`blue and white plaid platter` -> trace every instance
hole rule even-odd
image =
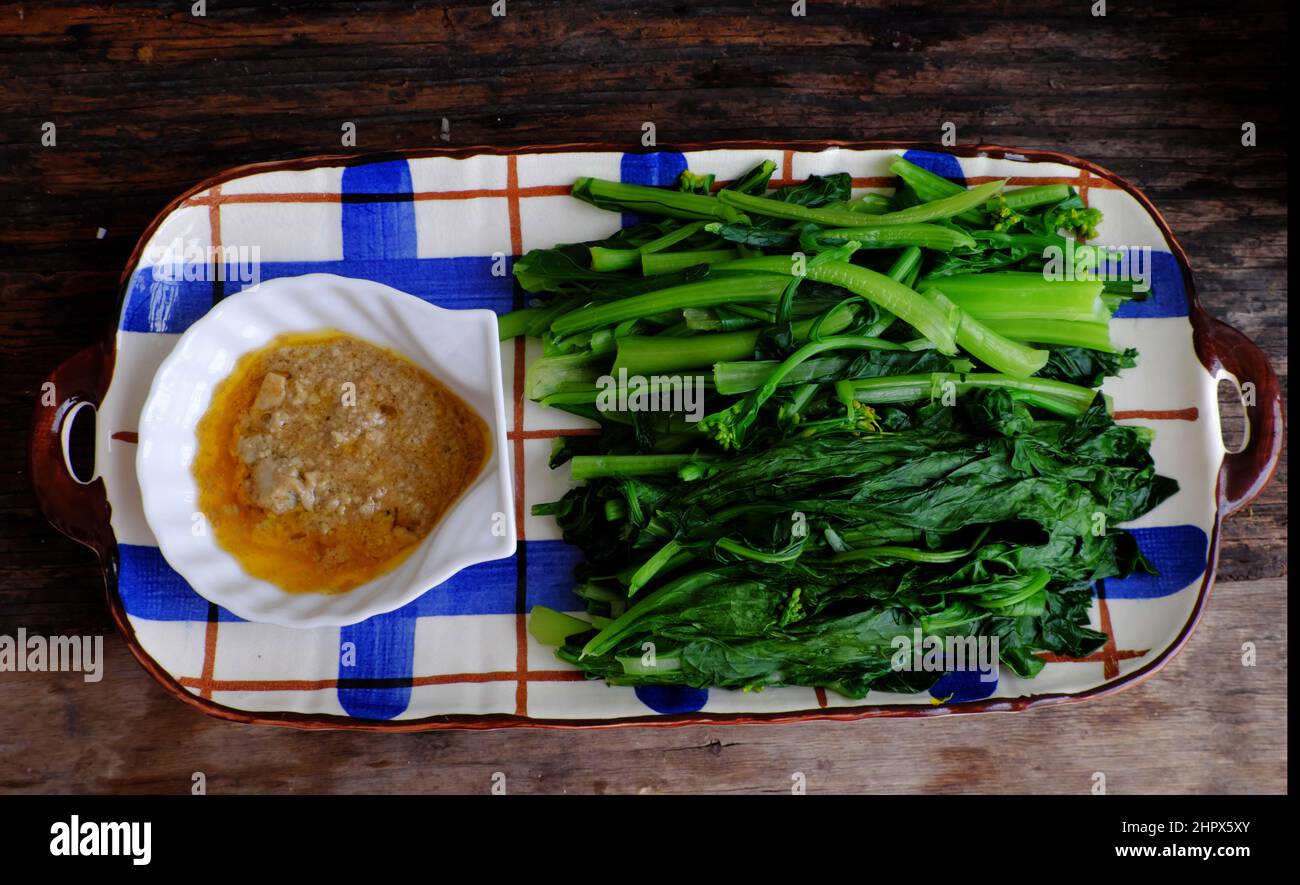
[[[404,608],[348,627],[299,630],[243,621],[198,596],[164,561],[142,516],[135,470],[137,422],[154,373],[183,331],[221,299],[259,280],[323,272],[379,281],[446,308],[488,308],[501,313],[523,304],[509,273],[512,260],[530,249],[606,236],[627,220],[566,196],[573,179],[586,175],[652,185],[673,185],[684,167],[731,180],[765,158],[778,163],[774,185],[836,171],[853,175],[856,193],[893,190],[887,166],[898,150],[780,146],[635,154],[598,150],[306,160],[231,173],[179,200],[152,228],[127,279],[116,337],[116,367],[98,416],[96,470],[105,481],[120,568],[111,602],[124,613],[135,652],[152,661],[171,687],[212,713],[242,720],[313,725],[412,727],[708,721],[1016,709],[1041,701],[1098,694],[1151,673],[1181,644],[1205,597],[1216,522],[1216,477],[1225,452],[1218,431],[1216,381],[1194,352],[1190,277],[1154,213],[1121,180],[1057,156],[987,150],[964,157],[912,149],[908,159],[966,184],[1010,175],[1012,186],[1057,181],[1070,183],[1106,215],[1096,242],[1151,251],[1153,295],[1144,302],[1126,304],[1112,328],[1117,345],[1141,347],[1140,366],[1106,382],[1120,420],[1157,428],[1153,452],[1159,471],[1178,480],[1180,492],[1132,525],[1142,550],[1161,573],[1108,581],[1098,591],[1091,618],[1113,637],[1103,650],[1081,661],[1051,659],[1038,678],[1024,681],[1004,671],[997,683],[980,683],[974,673],[948,673],[930,695],[873,694],[857,702],[808,688],[740,691],[611,687],[586,680],[526,633],[526,611],[536,603],[574,612],[584,610],[569,590],[576,551],[563,543],[553,519],[529,516],[531,504],[557,499],[569,485],[567,471],[547,469],[551,438],[584,422],[522,399],[523,364],[541,351],[537,341],[506,342],[502,352],[519,536],[517,556],[469,568]]]

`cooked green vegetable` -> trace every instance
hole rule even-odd
[[[666,311],[688,307],[703,307],[730,303],[774,302],[779,299],[788,281],[774,275],[761,276],[753,275],[713,279],[676,286],[612,301],[596,303],[561,315],[551,323],[551,332],[558,334],[568,334],[660,314]]]
[[[949,218],[984,204],[1004,187],[1005,181],[993,181],[954,195],[893,212],[870,216],[869,225],[913,224]],[[805,208],[762,197],[732,192],[721,192],[718,198],[723,204],[748,213],[817,223],[826,226],[845,227],[865,223],[863,218],[845,210]]]
[[[962,310],[937,289],[930,289],[927,294],[935,304],[959,318],[955,334],[956,341],[966,352],[991,367],[1015,376],[1026,377],[1036,372],[1046,364],[1049,356],[1047,351],[1034,349],[1005,338],[979,320],[973,313]]]
[[[1136,362],[1135,351],[1118,351],[1109,336],[1110,313],[1136,292],[1104,280],[1052,281],[1043,274],[1045,250],[1065,247],[1069,235],[1093,236],[1100,219],[1067,184],[1005,190],[1003,180],[966,188],[898,158],[891,166],[903,185],[895,196],[853,195],[851,178],[843,172],[768,191],[772,161],[721,187],[710,174],[685,173],[675,190],[580,178],[572,194],[597,206],[650,218],[600,241],[533,250],[515,264],[515,279],[536,302],[501,319],[501,336],[540,336],[543,352],[525,371],[527,397],[599,422],[599,435],[557,439],[550,465],[568,464],[577,487],[533,513],[556,517],[567,541],[583,549],[574,592],[588,609],[584,618],[535,606],[529,630],[589,676],[618,685],[819,686],[859,699],[870,690],[921,691],[941,674],[897,667],[897,640],[915,634],[997,642],[998,662],[1025,678],[1043,667],[1042,652],[1083,657],[1106,641],[1089,623],[1092,581],[1151,568],[1119,523],[1146,513],[1177,489],[1154,471],[1147,428],[1116,426],[1097,387]],[[652,399],[689,383],[699,399]],[[631,405],[634,390],[651,398],[645,407]]]
[[[835,286],[862,297],[907,322],[944,353],[955,353],[957,317],[914,291],[885,275],[846,261],[828,261],[818,266],[808,263],[803,275],[808,279]],[[800,262],[784,255],[743,259],[724,263],[717,269],[729,271],[755,271],[770,274],[796,274]]]
[[[597,207],[642,212],[655,215],[681,219],[733,219],[737,214],[713,196],[614,182],[593,178],[582,178],[577,180],[572,189],[573,196],[591,203]]]
[[[927,375],[900,375],[836,382],[842,397],[872,404],[910,402],[942,399],[946,385],[950,385],[953,395],[984,389],[999,388],[1009,391],[1012,398],[1067,417],[1081,416],[1095,399],[1096,393],[1093,389],[1046,378],[1021,378],[993,373],[934,373]]]
[[[861,248],[897,248],[907,246],[917,246],[945,252],[960,248],[976,248],[976,242],[970,235],[958,229],[934,224],[919,224],[898,224],[881,227],[852,227],[818,230],[799,242],[806,248],[810,243],[839,245],[851,241],[857,242]]]

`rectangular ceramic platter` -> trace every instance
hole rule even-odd
[[[530,505],[559,498],[570,484],[567,472],[546,466],[553,437],[585,422],[521,399],[523,365],[541,351],[537,341],[505,342],[502,357],[520,542],[517,557],[471,568],[399,611],[351,627],[297,630],[241,621],[197,596],[163,560],[140,511],[133,433],[154,372],[184,330],[218,300],[260,279],[320,272],[377,280],[448,308],[486,307],[502,313],[517,305],[509,262],[529,249],[602,237],[619,227],[621,218],[566,196],[574,177],[586,175],[646,184],[672,184],[683,167],[731,180],[765,158],[778,163],[774,186],[818,174],[849,172],[857,193],[892,190],[891,150],[775,148],[675,153],[552,152],[464,157],[430,156],[362,163],[328,159],[239,175],[187,196],[157,223],[128,278],[117,335],[115,373],[99,414],[96,468],[106,483],[120,563],[115,605],[121,605],[140,651],[210,712],[264,721],[294,720],[300,724],[511,724],[533,722],[599,723],[648,717],[669,721],[1020,708],[1032,700],[1091,694],[1130,680],[1175,648],[1197,609],[1216,519],[1215,476],[1224,453],[1217,428],[1215,383],[1194,353],[1185,270],[1156,218],[1117,181],[1071,165],[1006,156],[953,156],[911,150],[909,159],[967,183],[1010,176],[1012,186],[1061,181],[1072,184],[1106,216],[1095,242],[1150,251],[1153,293],[1145,303],[1127,305],[1112,325],[1116,344],[1141,348],[1140,364],[1105,383],[1120,420],[1155,427],[1153,452],[1159,472],[1177,479],[1181,491],[1131,527],[1161,574],[1107,582],[1091,611],[1092,625],[1110,633],[1111,642],[1084,661],[1051,661],[1034,681],[1003,673],[997,683],[962,682],[941,708],[935,696],[877,693],[856,701],[808,688],[643,692],[586,681],[526,633],[526,612],[534,603],[577,612],[583,608],[569,590],[576,552],[562,542],[553,519],[529,516]],[[176,258],[185,274],[158,271]]]

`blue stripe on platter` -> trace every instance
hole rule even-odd
[[[687,162],[683,154],[676,152],[655,152],[644,154],[623,154],[620,165],[620,179],[622,183],[650,186],[670,187],[676,184],[682,172],[687,169]],[[622,227],[630,227],[644,220],[641,216],[635,213],[622,213]]]

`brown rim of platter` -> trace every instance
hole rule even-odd
[[[110,509],[102,477],[85,484],[70,476],[63,462],[61,430],[70,411],[84,403],[99,405],[113,374],[117,326],[129,279],[144,248],[160,224],[187,199],[224,182],[258,173],[361,164],[387,160],[438,157],[461,159],[477,155],[510,155],[569,152],[634,152],[612,143],[574,143],[512,147],[478,146],[321,155],[237,166],[206,180],[169,202],[144,231],[125,266],[111,329],[103,340],[69,357],[47,377],[60,393],[56,404],[36,406],[29,446],[29,466],[36,498],[48,520],[63,533],[94,550],[100,559],[111,615],[134,657],[169,693],[206,714],[235,722],[319,729],[407,732],[441,729],[674,727],[713,724],[784,723],[817,720],[849,721],[877,717],[913,717],[1014,711],[1105,696],[1145,681],[1179,652],[1202,616],[1217,566],[1219,530],[1222,520],[1250,502],[1267,484],[1277,467],[1284,436],[1280,384],[1264,353],[1240,331],[1208,315],[1198,304],[1187,256],[1162,215],[1139,189],[1120,176],[1089,161],[1059,152],[988,145],[948,146],[902,141],[782,141],[736,140],[658,146],[655,150],[773,150],[815,152],[833,148],[856,150],[926,150],[961,157],[988,157],[1018,161],[1060,163],[1089,173],[1130,194],[1151,215],[1176,257],[1184,280],[1196,355],[1213,377],[1222,371],[1255,382],[1256,404],[1245,406],[1249,433],[1244,449],[1225,455],[1216,480],[1216,512],[1209,540],[1207,561],[1194,608],[1175,640],[1154,660],[1138,670],[1087,691],[989,699],[943,705],[868,705],[770,713],[692,713],[596,719],[539,719],[509,714],[451,714],[399,721],[361,719],[330,714],[242,711],[191,694],[138,644],[117,590],[118,568],[117,545],[110,526]]]

